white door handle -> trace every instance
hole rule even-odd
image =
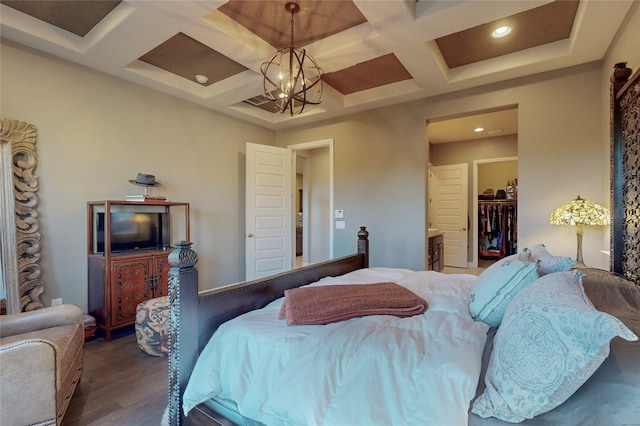
[[[255,236],[255,235],[251,233],[250,232],[247,236],[250,238],[256,237]]]

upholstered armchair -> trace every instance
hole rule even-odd
[[[72,395],[80,379],[83,367],[83,349],[84,337],[83,314],[80,308],[74,305],[67,304],[16,314],[0,316],[0,424],[8,426],[33,424],[44,425],[60,424]]]

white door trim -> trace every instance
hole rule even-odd
[[[472,261],[471,268],[478,268],[478,231],[477,227],[478,221],[477,222],[478,210],[478,165],[481,164],[512,161],[518,161],[518,156],[513,156],[511,157],[507,157],[477,160],[473,160],[473,196],[472,201],[473,205],[472,212],[473,216],[471,221],[472,235],[473,240]]]
[[[295,152],[299,150],[301,151],[305,150],[329,147],[329,258],[333,260],[334,254],[334,217],[333,213],[334,207],[334,138],[289,145],[286,147],[292,151],[294,162],[294,166],[292,175],[293,187],[295,189]],[[303,221],[303,240],[306,250],[303,250],[303,256],[310,252],[306,245],[309,233],[306,227],[308,221]],[[293,244],[291,248],[293,255],[292,259],[295,259],[295,247]],[[295,210],[295,203],[292,203],[292,209]],[[292,211],[292,217],[295,217],[295,211]],[[292,227],[295,227],[295,221],[292,221]],[[295,228],[291,230],[295,236]],[[309,257],[303,257],[307,262]],[[306,211],[308,212],[308,206],[305,206]]]

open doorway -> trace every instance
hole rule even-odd
[[[293,217],[293,239],[294,267],[298,267],[327,260],[333,258],[333,195],[333,139],[317,141],[293,145],[287,147],[293,151],[294,165],[294,195],[295,200],[292,204],[294,208]]]
[[[474,160],[473,165],[474,197],[474,209],[476,213],[472,228],[473,244],[473,265],[482,268],[488,267],[500,259],[517,252],[517,195],[518,173],[518,157],[512,157],[490,159]]]
[[[469,178],[466,184],[468,189],[468,211],[459,213],[466,217],[464,225],[468,234],[466,252],[467,267],[478,268],[478,241],[477,237],[478,199],[477,175],[471,173],[475,161],[515,157],[517,162],[518,140],[518,112],[517,105],[509,105],[503,107],[451,116],[431,119],[427,120],[427,131],[429,146],[429,156],[430,170],[427,187],[429,192],[427,199],[429,203],[432,198],[431,171],[438,167],[463,164],[467,165]],[[441,213],[427,204],[427,224],[444,223],[442,219],[434,217]],[[454,257],[448,255],[453,248],[448,246],[446,231],[444,231],[444,265],[448,267]],[[506,190],[507,178],[503,183],[495,188]],[[446,200],[447,195],[440,192],[439,196]]]
[[[331,259],[333,255],[333,196],[333,139],[294,145],[284,148],[267,145],[247,143],[246,176],[245,182],[246,202],[245,222],[246,230],[245,261],[245,279],[250,280],[289,270],[296,267],[295,255],[296,207],[294,191],[296,187],[296,159],[298,155],[304,157],[302,170],[306,170],[303,177],[302,208],[303,239],[302,246],[303,258],[300,264],[309,264]]]

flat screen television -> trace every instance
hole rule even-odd
[[[111,252],[115,252],[148,249],[163,249],[169,247],[170,241],[169,217],[167,213],[151,212],[128,212],[111,212],[111,235],[110,233]],[[105,213],[98,211],[96,219],[96,251],[100,253],[105,253]]]

